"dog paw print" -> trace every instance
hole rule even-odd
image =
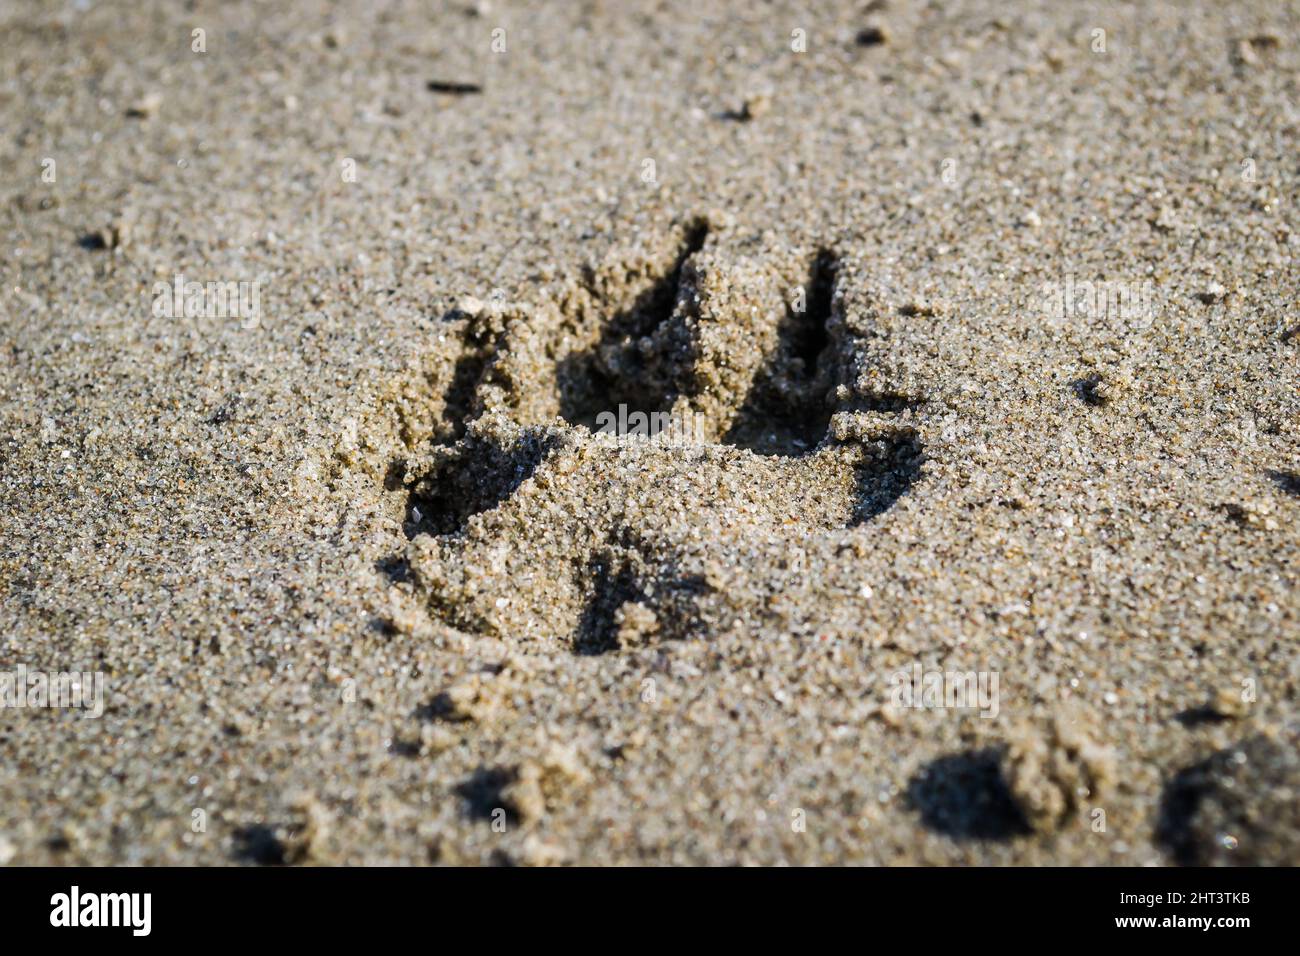
[[[755,540],[797,543],[870,521],[905,493],[920,471],[920,445],[904,414],[915,402],[906,396],[863,394],[853,387],[863,361],[861,345],[842,314],[842,264],[833,248],[751,254],[743,242],[716,240],[704,221],[694,221],[672,237],[587,268],[528,307],[475,307],[444,403],[452,427],[446,439],[389,471],[407,495],[408,560],[413,581],[433,612],[457,628],[515,639],[564,643],[577,653],[598,653],[696,633],[708,603],[731,589]]]

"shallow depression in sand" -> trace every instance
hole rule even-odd
[[[457,627],[492,634],[530,634],[589,654],[694,632],[710,593],[707,569],[712,555],[735,561],[756,532],[796,542],[814,534],[862,525],[886,511],[917,479],[922,458],[918,437],[906,424],[869,438],[835,436],[831,419],[865,410],[886,415],[901,413],[912,403],[885,406],[852,393],[855,341],[840,313],[839,258],[829,247],[765,258],[733,255],[698,217],[671,234],[612,261],[578,270],[570,284],[528,309],[471,307],[451,317],[462,325],[462,346],[443,398],[444,433],[428,449],[390,468],[389,487],[405,489],[410,566],[433,611]]]

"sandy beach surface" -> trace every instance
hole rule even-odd
[[[2,2],[0,14],[0,862],[72,864],[1059,864],[1300,863],[1300,546],[1299,11],[1294,3],[812,3]],[[84,706],[52,706],[33,674],[75,674]]]

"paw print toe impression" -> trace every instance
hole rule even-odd
[[[740,256],[698,219],[668,236],[584,270],[528,307],[487,308],[463,319],[462,348],[443,401],[449,431],[441,441],[390,469],[390,486],[405,490],[409,563],[413,580],[432,612],[457,628],[522,641],[560,642],[579,654],[602,653],[700,633],[708,606],[728,589],[719,567],[743,567],[743,549],[757,537],[794,543],[866,523],[888,509],[918,476],[922,449],[905,421],[882,431],[853,427],[858,412],[886,418],[904,411],[855,395],[852,384],[861,356],[842,313],[842,264],[833,249]]]

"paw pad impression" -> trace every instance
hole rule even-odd
[[[918,476],[921,456],[916,433],[903,422],[864,430],[855,421],[898,418],[912,404],[856,395],[852,385],[863,356],[841,312],[841,261],[831,249],[741,257],[713,245],[707,223],[696,219],[677,234],[587,269],[528,309],[485,309],[463,319],[462,347],[443,401],[449,428],[442,440],[389,470],[407,494],[408,556],[412,577],[434,613],[461,629],[524,640],[563,641],[577,653],[593,653],[700,632],[709,604],[737,599],[726,581],[758,540],[792,542],[861,524],[886,510]]]

